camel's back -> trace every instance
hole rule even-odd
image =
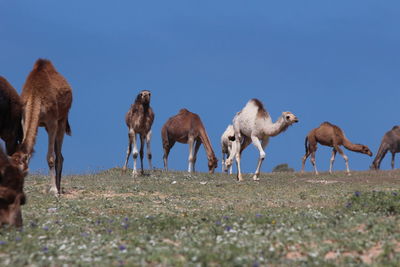
[[[10,130],[9,127],[16,123],[19,125],[18,121],[22,120],[21,119],[22,109],[22,105],[20,97],[16,91],[12,86],[5,78],[0,76],[0,135],[3,129],[4,131]]]
[[[398,151],[399,149],[400,151],[400,126],[394,126],[391,130],[386,133],[385,134],[382,141],[388,144],[393,147],[396,147]]]
[[[70,86],[64,77],[59,73],[57,71],[54,66],[49,60],[43,59],[38,59],[35,64],[32,71],[30,73],[27,78],[22,91],[21,97],[24,103],[26,103],[27,99],[32,96],[40,98],[45,103],[57,103],[58,109],[60,113],[67,113],[72,103],[72,90]]]
[[[315,135],[316,140],[322,144],[325,145],[329,145],[335,142],[338,146],[343,144],[343,138],[345,138],[344,132],[337,126],[328,122],[324,122],[317,128],[313,129],[310,133],[311,135]]]
[[[257,130],[257,122],[261,122],[260,124],[270,123],[271,119],[269,113],[265,109],[262,103],[257,99],[251,99],[240,112],[237,113],[233,120],[234,128],[236,129],[240,129],[241,132],[249,137],[252,133],[252,131]]]
[[[165,132],[167,132],[169,136],[173,136],[176,137],[177,141],[182,142],[186,142],[187,136],[190,134],[196,138],[199,133],[199,129],[204,127],[199,116],[196,114],[191,112],[186,109],[181,109],[178,114],[170,118],[166,122],[163,127]],[[178,141],[182,139],[184,141]]]

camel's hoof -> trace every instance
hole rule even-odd
[[[132,174],[133,179],[134,178],[138,177],[139,173],[137,171],[133,171]]]
[[[55,196],[59,196],[59,193],[57,189],[58,188],[52,187],[48,190],[48,193],[54,195]]]
[[[349,176],[351,176],[351,173],[349,172],[346,174]]]
[[[261,180],[257,177],[253,177],[253,181],[259,181]]]
[[[243,176],[238,176],[237,179],[238,182],[240,182],[244,181],[242,177]]]

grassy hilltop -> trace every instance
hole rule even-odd
[[[45,266],[79,265],[86,266],[130,266],[134,265],[169,266],[205,265],[209,266],[322,265],[351,265],[374,264],[397,265],[400,259],[400,170],[375,172],[354,172],[351,177],[340,171],[332,175],[322,174],[317,177],[311,173],[274,173],[262,174],[259,182],[253,182],[248,174],[245,182],[237,183],[234,176],[222,174],[209,175],[204,173],[168,172],[154,171],[134,179],[129,174],[122,174],[120,169],[112,169],[97,174],[64,176],[62,184],[65,192],[59,199],[43,193],[49,182],[49,176],[31,175],[26,178],[25,189],[28,199],[27,205],[23,207],[24,228],[20,230],[4,229],[0,231],[0,265],[20,266],[24,265]]]

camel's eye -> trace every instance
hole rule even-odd
[[[287,114],[286,119],[289,120],[290,118],[289,114],[288,116]]]

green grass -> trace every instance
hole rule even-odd
[[[121,174],[121,169],[113,169],[96,174],[64,176],[63,182],[64,194],[59,198],[44,193],[49,182],[49,177],[41,175],[31,175],[26,178],[25,186],[28,202],[23,208],[24,229],[0,229],[0,265],[21,266],[25,265],[44,266],[78,265],[85,266],[159,265],[164,266],[211,266],[340,265],[397,265],[400,260],[400,171],[355,172],[351,177],[340,171],[332,175],[322,174],[317,177],[310,173],[281,173],[261,174],[261,182],[253,182],[248,174],[245,182],[238,183],[233,176],[222,174],[211,175],[202,173],[168,172],[154,171],[147,175],[133,179],[129,173]]]

